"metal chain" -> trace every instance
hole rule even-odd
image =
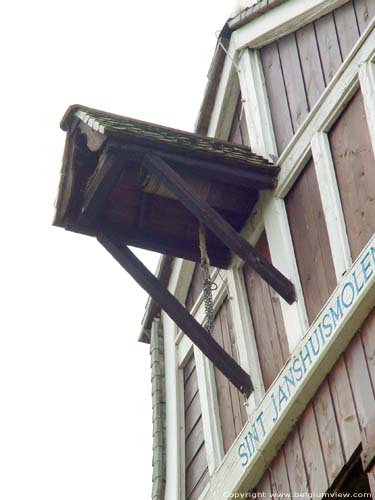
[[[199,242],[201,257],[200,267],[201,267],[203,275],[203,298],[207,322],[206,323],[206,329],[209,334],[211,332],[214,321],[214,317],[213,296],[212,292],[217,289],[217,285],[211,280],[210,272],[209,270],[210,264],[206,246],[206,235],[204,226],[200,223],[199,230]]]

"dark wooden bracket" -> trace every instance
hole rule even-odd
[[[107,233],[100,233],[97,238],[104,247],[134,279],[160,306],[202,352],[245,396],[249,396],[253,390],[253,386],[250,377],[207,332],[182,305],[159,281],[128,248],[118,238],[111,234]]]
[[[168,163],[156,155],[149,154],[144,157],[143,164],[145,168],[162,182],[192,214],[224,243],[227,247],[252,266],[257,273],[282,297],[291,305],[296,299],[294,285],[252,246],[214,209],[206,202],[199,197],[181,177],[170,167]]]
[[[81,215],[79,219],[79,224],[86,226],[91,226],[103,210],[109,194],[118,181],[119,178],[123,170],[123,163],[118,159],[118,155],[107,146],[101,155],[95,176],[91,179],[85,193]]]

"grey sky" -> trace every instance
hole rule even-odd
[[[0,499],[5,500],[63,500],[149,498],[151,489],[151,421],[148,347],[136,342],[147,297],[105,251],[92,239],[51,227],[65,134],[59,129],[59,122],[69,104],[78,103],[178,128],[192,130],[206,83],[206,76],[216,43],[215,32],[222,27],[234,4],[232,0],[179,2],[168,0],[157,2],[79,1],[51,2],[36,0],[7,3],[3,10],[0,33],[2,50],[2,107],[1,134],[3,147],[0,190],[2,241],[1,276],[2,302],[0,347]],[[142,255],[152,269],[158,259],[154,254]]]

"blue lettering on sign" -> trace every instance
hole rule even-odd
[[[346,308],[350,307],[353,302],[355,295],[355,289],[352,283],[351,282],[347,282],[344,286],[341,293],[341,302],[345,308]],[[347,294],[346,291],[349,290]]]
[[[336,327],[338,322],[343,316],[342,308],[341,307],[340,296],[337,296],[336,303],[336,310],[332,307],[329,309],[333,322],[335,329]]]
[[[271,414],[266,422],[264,412],[260,411],[251,427],[238,447],[238,453],[242,466],[246,467],[269,431],[266,427],[276,423],[290,399],[313,364],[315,360],[322,352],[331,335],[336,331],[346,312],[353,304],[356,297],[360,295],[366,284],[374,274],[375,266],[375,247],[371,246],[363,255],[356,265],[356,269],[352,270],[344,284],[340,286],[314,326],[313,331],[290,360],[288,365],[280,376],[278,383],[276,382],[267,400],[270,404]]]

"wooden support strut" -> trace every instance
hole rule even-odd
[[[165,185],[190,212],[194,214],[196,218],[218,237],[227,247],[252,266],[255,271],[282,297],[291,305],[296,299],[294,285],[252,246],[218,213],[206,202],[200,198],[196,194],[182,178],[163,159],[151,154],[147,154],[143,161],[143,165]]]
[[[94,177],[91,181],[85,193],[84,202],[80,217],[79,224],[91,226],[103,209],[107,200],[109,194],[118,181],[119,178],[123,170],[123,163],[119,161],[117,155],[108,146],[101,155],[99,162],[99,164]]]
[[[245,396],[249,396],[253,390],[252,383],[249,376],[229,355],[207,332],[182,305],[159,281],[128,248],[117,239],[113,234],[102,233],[96,238],[104,247],[148,294],[149,294],[202,352]]]

